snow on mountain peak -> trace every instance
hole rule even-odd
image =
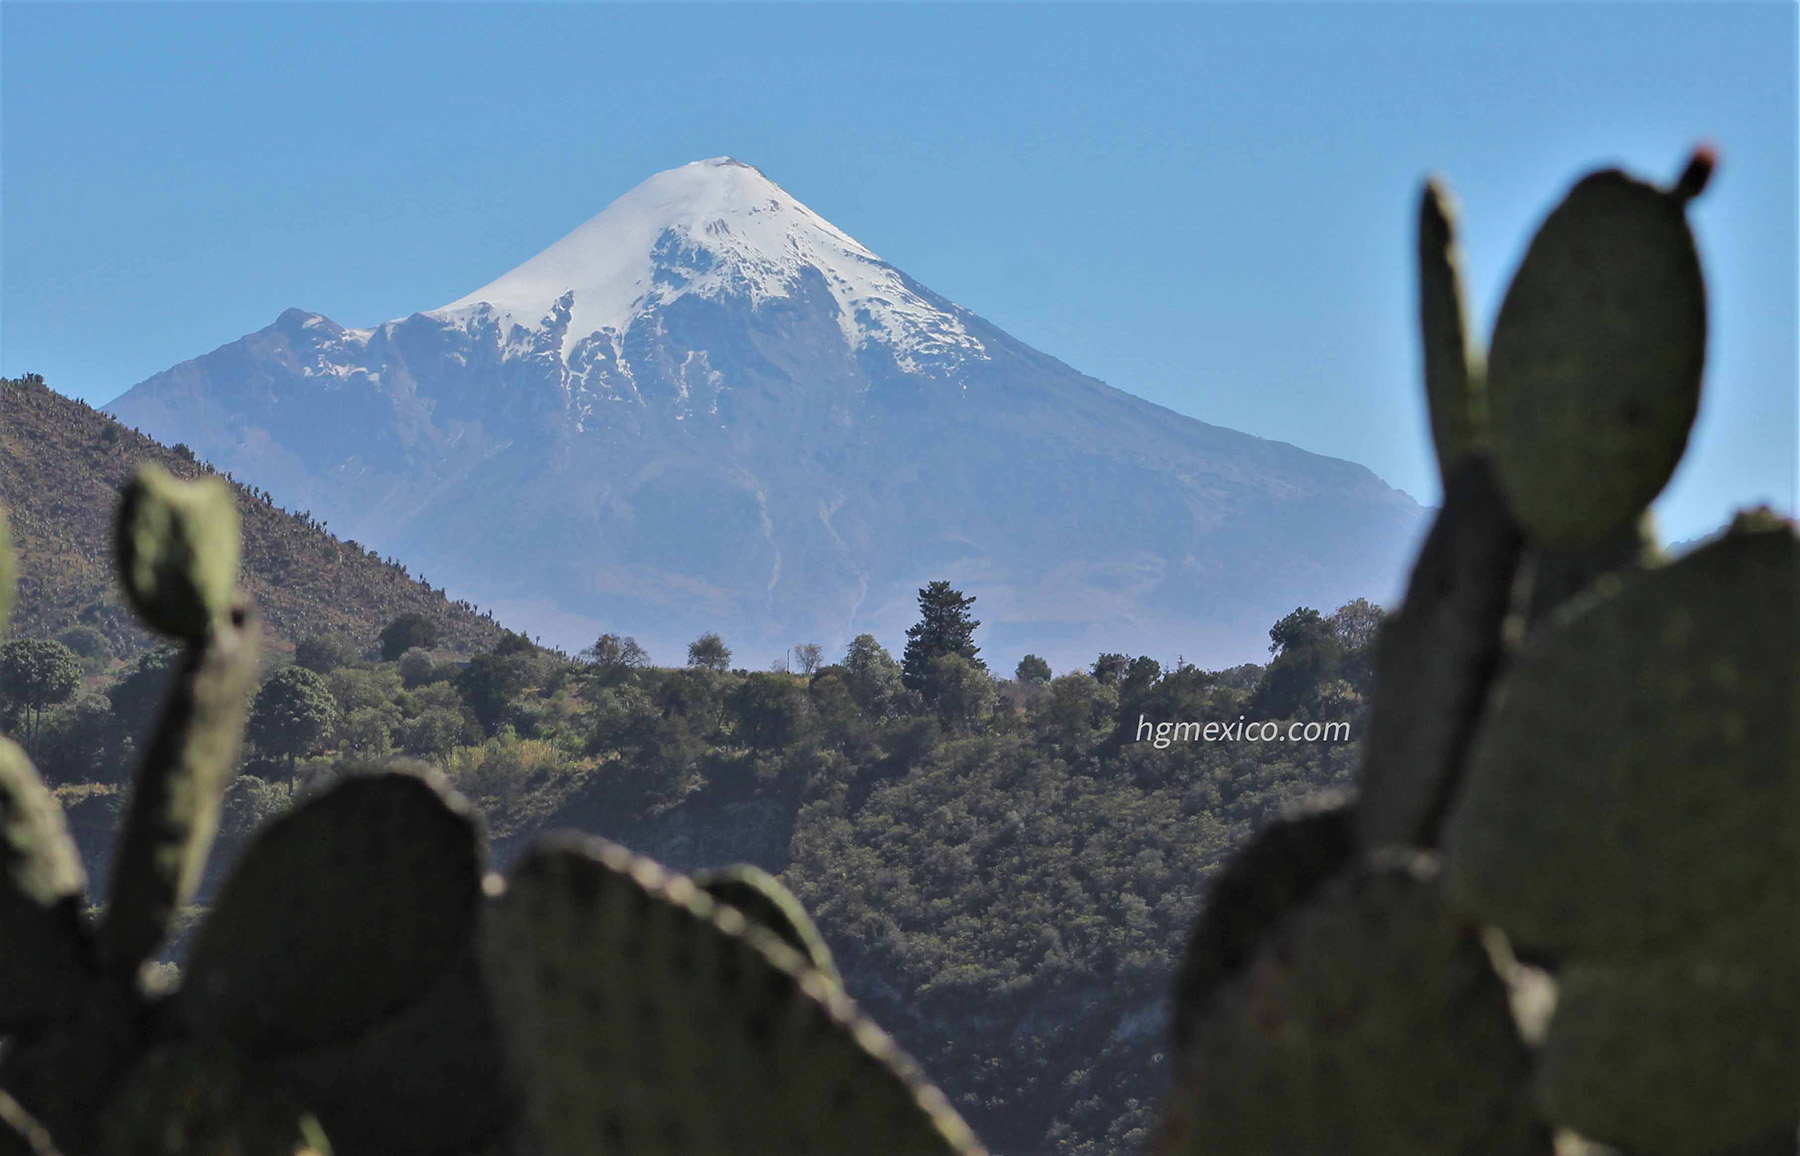
[[[656,173],[544,251],[499,278],[433,313],[451,318],[493,314],[503,333],[513,326],[528,332],[544,325],[565,295],[573,294],[561,351],[565,360],[576,343],[594,333],[623,334],[638,316],[687,294],[746,297],[752,305],[789,295],[807,266],[821,273],[838,307],[838,323],[852,349],[874,340],[890,347],[904,368],[915,369],[919,359],[960,361],[987,355],[959,318],[910,289],[898,271],[767,178],[760,170],[729,157],[716,157]]]

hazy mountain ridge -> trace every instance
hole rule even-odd
[[[100,412],[50,390],[39,378],[25,377],[0,384],[0,505],[7,509],[21,566],[19,600],[12,619],[15,637],[49,637],[79,623],[99,628],[122,656],[147,647],[152,639],[122,602],[112,564],[112,521],[120,488],[139,462],[154,462],[182,477],[206,476],[206,464],[122,426]],[[271,642],[284,651],[308,636],[341,633],[366,646],[397,614],[418,613],[435,623],[447,649],[468,652],[491,647],[505,635],[501,626],[405,570],[333,535],[307,517],[281,509],[239,484],[234,486],[244,534],[242,586],[256,601]]]
[[[1002,656],[1035,649],[1063,666],[1109,648],[1232,662],[1261,651],[1263,624],[1299,603],[1328,604],[1392,591],[1423,514],[1364,468],[1198,422],[1106,386],[1017,341],[873,256],[749,167],[719,159],[661,173],[536,258],[452,306],[359,331],[292,309],[266,329],[146,380],[108,408],[149,432],[186,441],[207,457],[419,567],[553,641],[576,644],[605,628],[635,634],[667,660],[700,631],[717,628],[752,662],[807,638],[834,647],[863,630],[897,641],[924,581],[947,576],[981,599],[985,646]]]

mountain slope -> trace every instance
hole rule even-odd
[[[702,630],[717,629],[752,663],[805,639],[835,647],[864,630],[894,641],[915,616],[914,590],[941,577],[979,597],[985,648],[1005,662],[1030,649],[1069,667],[1104,648],[1227,663],[1263,652],[1265,624],[1291,608],[1391,593],[1422,517],[1417,505],[1363,468],[1195,421],[1108,387],[1021,343],[888,265],[750,167],[722,157],[658,174],[535,258],[446,307],[359,331],[292,309],[267,328],[142,382],[108,407],[123,420],[197,451],[385,551],[406,557],[550,640],[579,645],[603,629],[634,633],[665,661]]]
[[[141,650],[151,641],[119,598],[112,566],[111,530],[119,489],[140,461],[154,461],[183,478],[204,475],[211,467],[119,424],[105,414],[51,391],[36,377],[0,382],[0,505],[6,506],[20,560],[19,596],[11,624],[15,636],[44,637],[84,622],[103,631],[121,655]],[[342,632],[369,646],[386,623],[405,611],[423,614],[439,626],[441,645],[461,651],[490,648],[503,634],[497,624],[356,545],[335,538],[307,518],[280,509],[242,485],[235,485],[244,536],[242,584],[257,602],[273,645],[284,649],[311,635]]]

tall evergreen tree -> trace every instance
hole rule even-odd
[[[905,686],[930,696],[931,666],[934,659],[947,654],[957,654],[979,669],[986,671],[986,663],[977,657],[979,650],[973,642],[973,632],[981,624],[970,616],[969,609],[976,599],[951,588],[948,581],[934,581],[918,592],[921,620],[907,631],[908,641],[903,655],[902,674]]]

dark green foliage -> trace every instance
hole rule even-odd
[[[103,664],[115,657],[112,646],[104,633],[89,625],[76,625],[58,633],[56,640],[67,647],[85,662],[91,661]]]
[[[969,609],[976,599],[951,588],[948,581],[933,581],[917,593],[921,620],[907,631],[907,642],[902,660],[902,677],[906,687],[933,699],[936,689],[932,681],[932,662],[942,655],[957,654],[984,672],[986,668],[973,641],[974,630],[981,624],[970,616]]]
[[[1019,662],[1015,670],[1015,679],[1020,682],[1048,682],[1052,677],[1052,671],[1048,662],[1036,654],[1026,654]]]
[[[531,662],[527,656],[516,652],[505,656],[496,652],[474,656],[452,680],[469,709],[487,734],[492,734],[511,717],[513,703],[530,682]]]
[[[962,733],[980,728],[993,712],[996,696],[994,682],[985,668],[955,652],[940,655],[933,659],[928,672],[929,700],[933,705],[940,723],[947,732]]]
[[[447,675],[427,650],[414,648],[401,656],[398,663],[398,670],[404,687],[410,690],[432,683]]]
[[[1096,660],[1091,669],[1092,676],[1100,683],[1109,686],[1117,686],[1123,678],[1131,660],[1127,655],[1116,653],[1103,653]]]
[[[407,612],[396,617],[381,630],[378,640],[382,658],[387,661],[395,661],[408,650],[416,648],[430,649],[438,643],[439,631],[435,623],[419,612]]]
[[[0,644],[0,700],[27,716],[29,730],[35,732],[43,709],[68,700],[80,685],[82,667],[76,654],[60,642],[36,639],[21,639]]]
[[[689,645],[687,659],[688,665],[697,669],[720,672],[729,668],[732,653],[718,634],[709,632],[702,635]]]
[[[649,665],[649,656],[634,638],[608,633],[600,636],[594,644],[582,651],[581,657],[591,663],[600,671],[610,675],[641,669]]]
[[[849,645],[842,664],[851,696],[864,711],[875,716],[887,715],[898,709],[905,690],[902,668],[872,635],[864,634],[856,637]]]
[[[774,751],[791,746],[798,740],[808,721],[809,703],[805,684],[795,677],[783,673],[751,674],[730,694],[728,701],[737,734],[744,744],[759,750]]]
[[[269,677],[257,692],[249,721],[249,737],[259,750],[285,759],[290,770],[298,757],[311,752],[328,736],[337,718],[337,705],[324,678],[305,667],[289,666],[279,670]]]
[[[361,658],[360,648],[350,639],[342,635],[315,635],[302,640],[295,646],[294,659],[296,665],[322,675],[328,675],[339,668],[353,664]]]

